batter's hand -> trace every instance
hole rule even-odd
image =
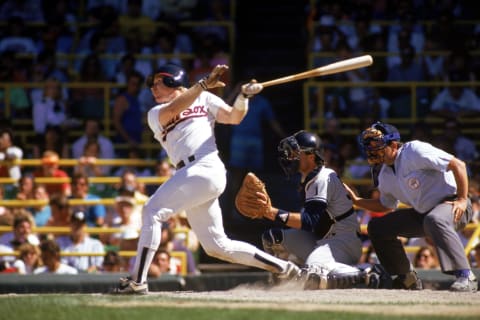
[[[202,79],[198,82],[202,87],[204,90],[221,87],[225,87],[226,84],[224,82],[220,81],[220,78],[226,70],[230,68],[226,65],[216,65],[210,74]]]
[[[247,98],[251,98],[253,95],[257,94],[263,90],[263,85],[259,83],[254,79],[252,79],[249,83],[242,85],[241,90],[242,94]]]

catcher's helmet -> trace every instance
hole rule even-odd
[[[280,141],[279,145],[277,149],[279,153],[279,161],[281,166],[287,175],[288,176],[295,174],[298,169],[300,152],[303,152],[309,154],[314,154],[317,165],[323,164],[324,160],[322,156],[321,143],[321,139],[315,134],[302,130]]]
[[[150,89],[153,85],[155,75],[162,75],[162,80],[165,86],[172,88],[183,87],[189,87],[189,82],[187,73],[182,67],[172,63],[168,63],[161,66],[155,71],[155,73],[147,77],[146,84]]]
[[[366,153],[368,161],[370,165],[383,163],[384,152],[384,148],[392,141],[400,141],[400,134],[396,127],[385,123],[377,122],[370,127],[364,130],[358,138],[359,142],[363,151]]]

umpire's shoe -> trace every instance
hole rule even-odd
[[[466,277],[458,277],[454,283],[451,286],[449,290],[451,291],[460,292],[476,292],[478,288],[478,282],[476,278],[472,272],[470,270],[470,274],[468,278]]]
[[[131,277],[128,277],[124,278],[120,278],[120,281],[117,288],[114,289],[113,294],[131,294],[144,295],[148,293],[148,287],[147,283],[143,283],[141,284],[137,283],[130,278]]]
[[[416,271],[413,270],[403,275],[398,275],[393,281],[392,289],[396,289],[417,290],[423,290],[423,284],[421,280],[418,276],[416,272]]]

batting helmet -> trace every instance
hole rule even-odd
[[[172,88],[183,87],[189,87],[189,82],[187,73],[182,67],[172,63],[168,63],[161,66],[156,70],[154,74],[147,77],[146,84],[149,88],[153,87],[155,74],[162,76],[162,80],[165,86]]]
[[[298,169],[300,152],[303,152],[309,154],[314,154],[316,163],[319,165],[325,163],[322,155],[321,140],[318,135],[302,130],[280,141],[278,148],[280,165],[288,176],[295,174]]]
[[[384,148],[389,145],[390,141],[400,141],[400,134],[396,127],[385,123],[380,122],[376,122],[375,124],[363,131],[359,137],[359,142],[364,152],[366,153],[368,161],[370,165],[383,163],[384,152]]]

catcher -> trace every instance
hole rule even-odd
[[[305,289],[349,288],[358,285],[378,288],[382,271],[380,266],[374,266],[373,270],[361,270],[352,266],[358,263],[363,248],[359,235],[359,224],[354,213],[352,200],[335,171],[325,167],[320,146],[321,142],[317,135],[304,131],[300,131],[280,141],[278,148],[280,164],[288,177],[299,172],[301,176],[301,183],[304,205],[300,212],[289,212],[272,206],[270,199],[263,183],[252,173],[247,174],[235,200],[236,206],[240,213],[252,219],[260,219],[264,218],[282,223],[286,228],[271,228],[262,235],[264,250],[278,257],[290,260],[300,265],[304,265]]]

